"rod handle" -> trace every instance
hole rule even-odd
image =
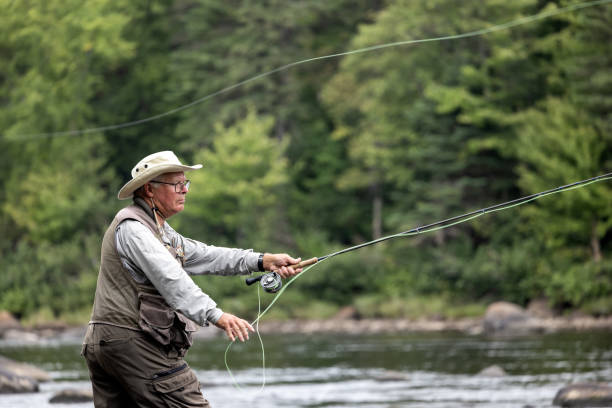
[[[316,257],[311,258],[306,260],[304,260],[295,265],[288,265],[291,267],[295,269],[299,268],[303,268],[307,266],[315,264],[317,261],[318,263],[318,258]]]

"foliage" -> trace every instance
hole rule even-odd
[[[271,227],[277,214],[278,203],[282,200],[282,191],[287,182],[286,171],[287,162],[283,155],[286,143],[278,143],[269,136],[275,121],[271,116],[258,117],[252,109],[247,116],[230,128],[225,128],[220,122],[216,127],[216,136],[210,149],[203,149],[194,155],[194,160],[205,164],[201,171],[190,174],[194,187],[190,195],[190,205],[186,210],[184,215],[187,220],[185,227],[186,231],[196,233],[200,231],[189,231],[189,225],[198,225],[194,222],[203,222],[211,229],[209,236],[220,242],[246,243],[252,242],[257,238],[268,246],[272,245],[277,230]]]
[[[121,204],[115,194],[139,158],[158,150],[173,150],[186,161],[205,164],[202,170],[187,174],[193,180],[185,211],[170,222],[180,233],[210,244],[290,253],[302,257],[318,256],[381,236],[610,171],[612,167],[612,5],[580,9],[480,36],[394,47],[336,58],[314,60],[264,77],[258,75],[307,58],[391,42],[462,34],[574,4],[575,0],[463,1],[444,0],[255,2],[207,0],[0,1],[0,102],[0,306],[33,323],[59,317],[75,322],[87,314],[95,286],[101,236]],[[502,298],[522,304],[546,296],[557,308],[578,308],[597,315],[610,314],[612,219],[610,182],[601,182],[429,234],[395,240],[327,261],[298,279],[270,316],[286,319],[333,315],[341,306],[354,305],[363,316],[463,316],[481,312],[485,303]],[[254,318],[256,298],[240,278],[200,276],[194,280],[226,310]],[[140,124],[78,134],[53,133],[128,122]],[[197,100],[194,104],[152,121],[139,121]],[[200,98],[251,78],[248,82],[213,97]]]

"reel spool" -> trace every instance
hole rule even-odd
[[[282,282],[281,277],[278,273],[274,272],[269,273],[265,274],[261,277],[260,283],[262,287],[266,292],[271,293],[275,293],[280,290],[282,286]]]

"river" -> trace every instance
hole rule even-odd
[[[612,382],[612,332],[596,331],[494,338],[451,333],[356,335],[323,334],[301,335],[264,335],[266,370],[262,372],[260,347],[256,337],[244,345],[236,344],[229,353],[229,365],[238,384],[234,383],[225,368],[224,352],[228,343],[220,337],[197,340],[186,358],[202,383],[204,394],[215,408],[232,408],[256,406],[262,408],[300,407],[437,408],[456,407],[499,408],[552,407],[552,401],[557,391],[567,383],[589,381]],[[62,341],[36,345],[0,342],[0,354],[16,360],[34,364],[50,372],[54,381],[42,384],[40,393],[0,395],[0,408],[25,407],[48,408],[92,408],[93,403],[64,405],[48,403],[49,398],[61,388],[85,389],[89,387],[86,368],[79,355],[80,347],[77,342]],[[505,377],[491,377],[477,375],[479,371],[491,365],[498,365],[508,373]]]

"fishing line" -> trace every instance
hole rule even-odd
[[[262,383],[259,392],[263,391],[265,387],[266,383],[265,356],[265,350],[263,342],[259,330],[259,318],[252,323],[252,325],[255,325],[256,333],[260,343],[261,348],[262,362]],[[229,367],[228,360],[228,354],[233,342],[230,342],[227,347],[225,351],[224,358],[224,362],[227,370],[232,380],[233,384],[237,389],[241,389],[239,384],[234,377]],[[259,286],[257,291],[258,303],[258,316],[261,316],[261,299]]]
[[[477,210],[398,233],[353,246],[319,257],[300,262],[295,268],[305,267],[302,272],[291,279],[283,286],[263,312],[261,312],[261,300],[258,286],[258,316],[251,324],[256,326],[262,352],[262,369],[264,373],[264,379],[260,391],[265,388],[265,353],[262,339],[259,333],[259,323],[261,319],[271,308],[290,285],[307,272],[322,262],[336,256],[372,245],[395,238],[413,236],[445,229],[477,218],[487,214],[517,207],[547,196],[584,187],[597,182],[612,179],[612,172],[579,181],[516,199]],[[226,368],[236,388],[240,388],[227,362],[227,356],[234,342],[230,342],[226,349],[224,359]],[[255,278],[246,279],[248,285],[255,283],[266,275],[262,275]]]
[[[447,41],[479,36],[511,28],[565,13],[610,3],[612,0],[595,0],[572,5],[534,15],[523,17],[515,20],[490,27],[460,34],[443,36],[421,39],[392,42],[371,46],[353,50],[326,55],[309,58],[289,63],[251,77],[204,96],[191,102],[162,113],[141,119],[117,124],[83,129],[42,133],[31,135],[18,135],[11,138],[15,140],[29,140],[41,138],[84,135],[90,133],[121,129],[136,126],[169,116],[188,109],[217,96],[231,91],[249,83],[274,74],[294,67],[312,62],[356,54],[370,52],[387,48],[431,42]]]

